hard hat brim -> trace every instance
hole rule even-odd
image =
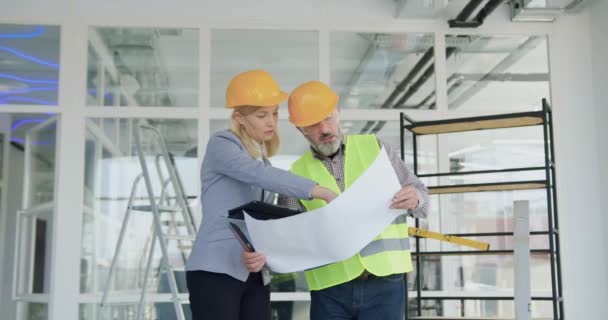
[[[265,98],[264,101],[259,102],[255,104],[255,106],[262,107],[269,107],[277,105],[285,101],[288,97],[288,93],[282,91],[278,91],[280,92],[275,96]],[[244,105],[228,105],[227,103],[226,108],[234,108],[239,107]]]

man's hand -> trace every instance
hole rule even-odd
[[[392,201],[390,208],[393,209],[416,209],[419,203],[419,196],[417,190],[412,186],[406,186],[400,190],[393,196]]]
[[[242,260],[244,264],[250,272],[259,272],[264,266],[266,262],[266,258],[264,254],[256,252],[252,252],[244,251],[242,254]]]
[[[315,185],[312,190],[311,194],[313,198],[317,199],[321,199],[327,202],[328,203],[334,200],[337,196],[335,192],[328,188],[323,187],[319,185]]]

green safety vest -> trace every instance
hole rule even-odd
[[[408,228],[405,215],[400,215],[378,236],[358,253],[349,259],[305,271],[306,279],[310,290],[319,290],[347,282],[356,278],[365,270],[377,276],[386,276],[391,274],[411,272],[412,268],[411,255],[408,234]],[[349,188],[366,169],[373,163],[380,151],[379,144],[376,135],[347,135],[345,154],[344,175],[345,189]],[[340,189],[334,178],[323,164],[309,150],[291,166],[291,171],[297,175],[311,179],[339,194],[341,193]],[[324,200],[315,199],[311,200],[300,200],[307,211],[319,208],[326,204]]]

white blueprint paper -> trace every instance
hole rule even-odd
[[[245,213],[245,221],[256,251],[264,253],[267,258],[267,265],[275,272],[284,273],[300,271],[347,259],[361,250],[386,228],[398,215],[404,214],[404,210],[390,209],[391,198],[401,187],[384,147],[374,162],[348,189],[333,201],[321,208],[290,217],[274,220],[257,220]]]

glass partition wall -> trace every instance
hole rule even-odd
[[[61,116],[57,112],[59,87],[60,27],[49,25],[0,24],[0,211],[0,259],[2,263],[0,270],[0,309],[3,313],[1,318],[14,319],[46,319],[48,310],[52,252],[53,226],[55,217],[57,142],[56,138]]]
[[[412,32],[343,31],[309,28],[286,30],[276,28],[162,27],[82,26],[87,43],[83,48],[82,101],[68,107],[61,104],[59,90],[75,90],[59,82],[59,27],[0,24],[0,61],[17,60],[9,71],[0,64],[0,104],[8,109],[0,114],[2,234],[3,281],[1,309],[15,319],[47,319],[49,278],[52,250],[79,250],[79,271],[78,280],[78,319],[132,319],[139,311],[144,319],[177,319],[167,281],[167,273],[160,272],[161,249],[152,245],[152,217],[149,212],[131,212],[127,226],[123,228],[128,207],[146,205],[151,198],[137,178],[142,172],[138,149],[150,165],[155,199],[167,188],[165,171],[156,169],[154,159],[161,152],[156,137],[142,135],[138,141],[134,134],[142,126],[155,127],[172,155],[196,224],[205,218],[200,209],[200,165],[210,133],[228,128],[229,113],[224,109],[224,90],[232,75],[250,69],[267,69],[287,92],[306,81],[320,79],[331,85],[340,95],[340,122],[344,134],[377,134],[380,139],[399,149],[399,112],[403,111],[415,120],[539,110],[541,97],[550,99],[546,35],[501,36]],[[513,162],[535,166],[542,147],[531,128],[515,132],[472,137],[465,134],[425,137],[419,142],[418,165],[421,173],[496,169]],[[432,213],[420,224],[438,232],[451,233],[511,231],[510,217],[513,199],[531,199],[531,231],[545,228],[542,193],[529,192],[468,194],[432,198]],[[508,257],[449,257],[424,259],[424,290],[436,293],[456,293],[474,289],[495,293],[513,291],[512,260]],[[82,204],[80,243],[53,243],[54,196],[67,190],[56,184],[55,163],[69,158],[84,162],[81,199],[73,198]],[[274,273],[271,285],[273,320],[309,319],[309,296],[303,273],[284,275]],[[425,315],[454,316],[461,312],[480,317],[503,317],[512,315],[513,302],[466,302],[424,300]],[[288,122],[286,103],[279,111],[280,152],[271,160],[275,166],[286,169],[309,147],[304,137]],[[58,130],[69,130],[74,123],[61,123],[62,115],[78,112],[78,125],[84,126],[83,154],[62,154],[56,151]],[[178,244],[168,246],[169,259],[179,267],[190,252]],[[533,258],[531,274],[546,274],[549,264],[544,257]],[[444,178],[440,184],[457,184],[496,179],[481,175],[454,180]],[[463,250],[431,240],[421,241],[424,249]],[[175,273],[181,300],[187,297],[182,270]],[[405,162],[412,167],[411,138],[405,136]],[[541,294],[551,289],[549,283],[534,280],[532,289]],[[512,244],[501,239],[484,239],[497,248],[510,249]],[[547,303],[539,301],[532,306],[539,316],[545,315]],[[532,237],[532,247],[546,248],[546,241]],[[175,201],[176,195],[167,190],[166,201]],[[122,233],[123,241],[118,255],[114,255]],[[522,178],[506,174],[502,180]],[[428,185],[439,182],[426,178]],[[152,272],[145,277],[147,264]],[[436,47],[446,48],[440,55]],[[21,38],[2,37],[19,34]]]

